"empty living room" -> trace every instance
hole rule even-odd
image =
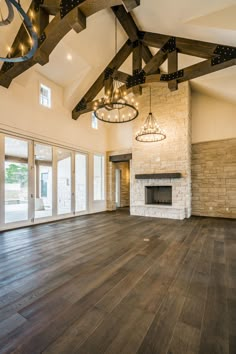
[[[236,354],[236,0],[0,0],[0,354]]]

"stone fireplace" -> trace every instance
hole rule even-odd
[[[188,83],[180,84],[178,91],[170,92],[167,86],[158,83],[153,85],[152,93],[153,99],[153,114],[157,117],[159,125],[166,131],[167,139],[157,143],[141,143],[136,141],[134,137],[136,132],[144,121],[149,112],[148,101],[149,89],[143,88],[143,93],[139,98],[140,115],[133,123],[133,137],[132,152],[131,175],[131,206],[130,210],[132,215],[179,219],[183,219],[191,216],[191,142],[190,113],[190,88]],[[140,174],[142,174],[142,178],[137,178]]]
[[[145,204],[148,205],[172,205],[172,186],[145,186]]]

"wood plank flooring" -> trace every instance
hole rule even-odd
[[[129,216],[127,209],[116,212],[98,214],[12,231],[0,233],[0,353],[45,354],[76,353],[105,354],[152,354],[236,354],[236,220],[193,217],[187,220],[179,221]]]

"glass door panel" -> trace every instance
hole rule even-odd
[[[71,213],[71,163],[72,161],[71,152],[61,149],[57,149],[57,211],[59,215],[64,214]]]
[[[77,212],[86,211],[87,207],[87,157],[86,155],[77,153],[75,156],[75,211]]]
[[[35,146],[35,206],[35,218],[48,217],[52,216],[52,179],[53,157],[52,151],[52,147],[50,146],[40,144],[36,143]]]
[[[9,223],[23,221],[28,220],[28,182],[29,178],[28,159],[28,142],[20,139],[16,139],[11,137],[5,137],[5,223]]]

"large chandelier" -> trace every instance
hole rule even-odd
[[[38,47],[38,36],[32,22],[30,18],[23,9],[21,5],[19,0],[4,0],[6,4],[8,10],[8,14],[6,18],[3,18],[2,12],[0,8],[0,15],[1,19],[0,22],[0,26],[4,26],[8,25],[13,21],[14,17],[14,13],[13,6],[14,6],[22,20],[23,25],[27,33],[29,39],[29,43],[20,43],[20,54],[16,57],[11,56],[11,48],[9,48],[7,57],[0,57],[0,61],[5,62],[9,62],[13,63],[26,61],[33,57]]]
[[[135,100],[134,97],[130,97],[130,95],[127,95],[127,92],[121,88],[122,84],[117,77],[113,77],[110,89],[106,91],[104,97],[99,100],[95,102],[94,107],[93,106],[95,116],[101,121],[109,123],[124,123],[129,122],[135,119],[139,115],[138,108],[138,104]],[[117,20],[115,16],[115,52],[117,55]]]
[[[153,116],[152,111],[151,104],[152,106],[151,95],[151,86],[150,89],[150,108],[148,116],[146,119],[144,124],[136,134],[135,139],[140,142],[157,142],[166,139],[166,135],[163,130],[162,130],[158,124],[157,119]]]

